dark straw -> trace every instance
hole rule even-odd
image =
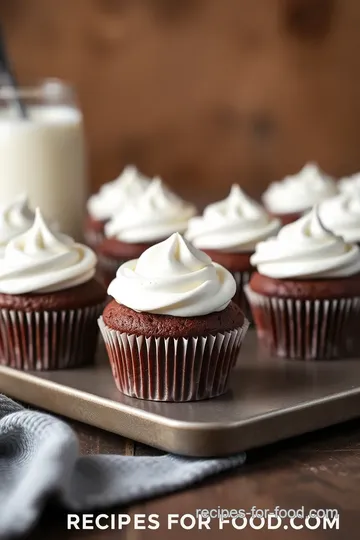
[[[0,28],[0,67],[1,73],[6,79],[7,83],[14,89],[15,101],[16,106],[20,117],[27,118],[27,113],[26,108],[22,100],[20,99],[18,89],[18,85],[12,68],[10,59],[7,52],[4,36],[2,31]]]

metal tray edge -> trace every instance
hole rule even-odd
[[[55,413],[117,434],[169,452],[197,457],[223,456],[261,446],[304,433],[330,426],[359,416],[360,406],[360,388],[356,388],[351,391],[344,392],[291,409],[279,410],[228,426],[208,423],[204,424],[178,421],[172,421],[146,411],[136,411],[136,422],[128,422],[129,411],[134,416],[134,410],[124,404],[118,403],[80,391],[70,390],[64,385],[18,372],[10,368],[0,367],[0,390],[13,398],[43,409],[48,409]],[[278,416],[282,416],[282,423],[278,422]],[[112,407],[103,407],[110,402]],[[89,400],[93,405],[89,409]],[[65,399],[71,395],[71,399]]]

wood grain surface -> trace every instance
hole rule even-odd
[[[324,169],[337,176],[360,170],[360,32],[360,1],[354,0],[149,0],[0,0],[0,18],[20,82],[29,83],[46,76],[63,78],[75,85],[84,114],[90,157],[92,190],[116,176],[125,164],[134,162],[147,174],[160,174],[186,198],[212,200],[224,195],[232,182],[239,181],[254,195],[259,195],[268,182],[299,169],[306,160],[317,160]],[[298,538],[303,540],[340,538],[357,540],[360,505],[360,428],[357,421],[250,453],[247,464],[237,471],[183,492],[131,507],[128,511],[160,514],[194,512],[197,507],[259,508],[288,507],[338,508],[341,516],[339,531],[246,531],[246,539],[257,540]],[[140,540],[149,536],[165,538],[219,538],[219,531],[158,531],[66,532],[64,516],[51,509],[29,539],[117,538]],[[147,454],[154,451],[106,432],[74,423],[83,453]],[[239,532],[230,529],[221,536],[228,539],[239,538]]]
[[[295,538],[302,540],[326,540],[334,538],[358,540],[358,523],[360,512],[360,428],[358,420],[248,453],[247,463],[236,471],[223,475],[194,488],[127,508],[107,510],[119,513],[133,513],[160,514],[160,523],[166,523],[168,513],[195,513],[197,508],[239,508],[250,509],[254,504],[257,508],[273,510],[276,506],[297,509],[304,506],[307,510],[321,508],[338,509],[340,514],[340,530],[310,530],[294,531],[281,529],[274,531],[245,529],[242,537],[251,540],[287,540]],[[157,531],[128,529],[123,531],[66,531],[66,517],[49,509],[47,516],[30,536],[31,540],[49,538],[67,540],[86,538],[100,540],[120,538],[127,540],[139,540],[156,537],[176,540],[180,538],[232,539],[239,538],[240,532],[230,528],[220,533],[217,529],[187,531],[177,528],[170,531],[162,527]],[[82,454],[101,453],[118,453],[130,455],[148,455],[158,451],[109,433],[77,423],[72,423],[80,439]]]
[[[0,17],[19,79],[24,84],[45,76],[61,77],[75,84],[84,113],[90,153],[92,188],[116,176],[126,163],[134,162],[147,174],[160,174],[183,195],[196,201],[198,197],[212,200],[225,194],[232,182],[239,181],[254,195],[259,195],[268,182],[298,169],[308,160],[317,160],[324,169],[337,176],[360,170],[360,65],[359,46],[360,2],[354,0],[162,0],[0,0]]]

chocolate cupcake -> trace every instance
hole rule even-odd
[[[233,300],[238,304],[248,318],[251,319],[251,313],[243,290],[254,270],[250,262],[250,258],[254,251],[257,243],[277,233],[280,227],[280,221],[270,217],[262,207],[243,192],[238,185],[233,185],[229,196],[224,200],[208,206],[201,217],[195,217],[189,221],[186,237],[196,247],[208,254],[214,262],[222,265],[232,273],[237,285],[236,293]]]
[[[355,243],[360,244],[360,189],[351,191],[343,192],[336,196],[326,200],[321,203],[318,208],[319,217],[325,228],[333,232],[335,235],[340,236],[348,243]]]
[[[312,212],[282,229],[276,238],[258,244],[251,261],[258,271],[253,274],[246,291],[252,310],[259,338],[262,344],[274,354],[281,357],[308,360],[330,359],[360,356],[360,334],[358,330],[360,311],[360,251],[357,245],[347,243],[324,228],[319,218],[316,207]]]
[[[170,238],[146,250],[139,259],[124,263],[119,269],[116,277],[109,286],[108,292],[114,299],[105,309],[99,323],[106,346],[116,385],[120,391],[130,396],[145,399],[163,401],[188,401],[206,399],[223,394],[227,390],[230,373],[236,362],[248,323],[238,306],[231,301],[236,289],[235,281],[226,269],[212,262],[208,256],[196,249],[176,232]]]
[[[311,163],[304,166],[304,168],[297,174],[285,177],[282,181],[272,183],[264,193],[262,199],[265,207],[270,214],[281,220],[282,224],[286,225],[300,218],[303,214],[308,212],[316,204],[326,199],[335,195],[338,191],[336,182],[322,171],[319,168],[316,164]]]
[[[86,243],[95,250],[104,237],[104,229],[105,225],[118,210],[126,205],[131,200],[141,195],[148,185],[150,180],[143,175],[133,166],[127,166],[119,176],[114,181],[106,183],[100,188],[99,192],[90,197],[87,204],[87,215],[85,223],[84,234]]]
[[[51,232],[37,209],[34,225],[25,233],[11,240],[6,247],[0,270],[0,364],[24,370],[44,370],[76,367],[93,362],[97,341],[97,319],[103,308],[106,297],[106,291],[94,278],[96,263],[96,257],[90,248],[76,243],[69,237]]]
[[[108,285],[115,276],[117,270],[122,263],[138,257],[147,249],[154,244],[165,239],[174,232],[183,232],[187,229],[188,220],[195,215],[196,209],[193,205],[186,202],[170,191],[163,183],[160,178],[155,178],[141,195],[119,210],[105,226],[105,240],[98,246],[99,268],[105,284]]]

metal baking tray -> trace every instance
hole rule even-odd
[[[224,396],[207,401],[187,403],[164,403],[137,400],[123,395],[116,389],[104,350],[100,345],[98,363],[95,367],[55,372],[27,373],[0,366],[0,392],[37,407],[57,413],[173,453],[191,456],[217,456],[235,453],[345,421],[360,415],[360,360],[317,361],[309,362],[273,359],[265,355],[257,346],[255,332],[251,329],[246,337],[237,366],[232,376],[230,389]]]

